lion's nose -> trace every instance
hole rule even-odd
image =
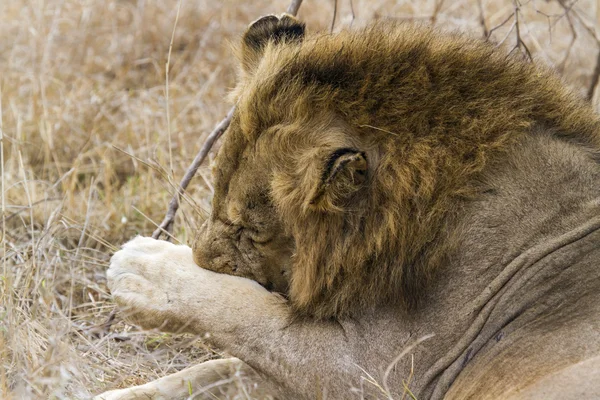
[[[208,265],[208,258],[207,258],[202,246],[198,244],[198,240],[197,237],[192,248],[193,258],[195,263],[202,268],[207,269]]]
[[[211,257],[210,250],[211,246],[209,244],[210,240],[208,239],[208,235],[210,231],[210,227],[211,223],[209,219],[199,227],[196,233],[192,246],[193,257],[196,264],[203,268],[208,268]]]
[[[220,272],[235,272],[232,256],[237,252],[226,232],[225,226],[218,221],[214,221],[208,220],[199,228],[192,246],[193,255],[195,263],[203,268]]]

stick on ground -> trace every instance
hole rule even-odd
[[[152,235],[153,239],[158,239],[164,234],[167,241],[172,235],[175,216],[179,207],[182,196],[200,166],[217,140],[226,130],[229,126],[235,110],[235,106],[229,110],[227,115],[215,128],[208,136],[200,150],[187,170],[169,204],[166,214],[164,218]],[[296,16],[303,0],[292,0],[286,11],[290,15]]]

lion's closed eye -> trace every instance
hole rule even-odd
[[[248,229],[248,233],[247,237],[255,244],[261,245],[265,245],[272,241],[272,235],[254,230],[252,230]]]

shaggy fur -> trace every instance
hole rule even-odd
[[[285,399],[404,398],[409,393],[421,399],[563,399],[600,398],[598,374],[600,363],[600,123],[588,105],[571,95],[551,73],[505,55],[490,45],[456,36],[445,36],[423,28],[381,22],[359,31],[301,39],[302,25],[290,17],[267,17],[249,28],[240,47],[243,74],[234,95],[238,108],[216,161],[213,213],[198,233],[194,249],[148,238],[134,238],[112,257],[107,276],[110,291],[128,319],[144,327],[199,335],[236,358],[194,367],[148,384],[99,395],[99,399],[123,400],[148,396],[177,398],[235,392],[234,382],[246,374],[263,399],[269,394]],[[288,294],[288,303],[271,291]]]
[[[553,128],[554,135],[598,148],[600,144],[600,122],[588,105],[566,89],[553,73],[527,63],[487,43],[455,35],[442,35],[428,28],[381,21],[360,30],[302,38],[305,26],[287,15],[280,19],[270,16],[249,27],[240,46],[242,77],[233,95],[238,107],[216,160],[214,208],[211,217],[199,231],[193,250],[196,262],[206,268],[254,279],[269,289],[287,293],[295,314],[323,318],[346,316],[384,303],[416,306],[436,269],[452,250],[457,228],[454,216],[462,199],[480,196],[487,188],[477,184],[481,171],[537,128]]]

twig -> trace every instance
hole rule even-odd
[[[354,11],[353,0],[349,0],[350,9],[351,13],[351,20],[349,26],[352,27],[352,25],[355,19],[355,13]]]
[[[507,18],[497,25],[492,28],[488,31],[487,39],[489,39],[490,38],[494,31],[502,27],[503,26],[514,17],[514,12],[513,11]]]
[[[589,25],[585,20],[579,13],[577,9],[573,7],[574,3],[567,7],[563,2],[563,0],[559,0],[559,2],[565,11],[565,15],[567,12],[571,12],[574,17],[593,39],[596,43],[596,44],[600,49],[600,38],[594,27]],[[598,85],[600,78],[600,50],[599,50],[595,67],[591,77],[590,85],[588,89],[587,96],[588,100],[592,101],[594,97],[596,89]]]
[[[337,7],[338,3],[337,0],[333,0],[333,4],[334,8],[333,9],[333,14],[330,29],[330,33],[334,33],[333,32],[335,25],[337,14]]]
[[[590,101],[592,101],[594,97],[595,91],[599,81],[600,77],[600,50],[598,53],[596,64],[594,71],[592,75],[592,79],[588,90],[587,97]]]
[[[215,128],[209,135],[199,152],[194,159],[192,163],[188,168],[169,204],[165,217],[156,230],[153,232],[152,237],[159,240],[161,234],[165,234],[168,241],[172,236],[173,227],[175,216],[180,205],[181,198],[187,187],[216,141],[229,126],[235,110],[235,106],[229,110],[227,115]],[[292,0],[286,11],[290,15],[296,16],[303,0]]]
[[[520,9],[520,4],[518,0],[514,0],[514,6],[515,8],[514,12],[515,18],[516,38],[516,42],[515,46],[511,52],[516,49],[520,50],[522,47],[525,52],[526,56],[528,57],[530,61],[533,61],[533,58],[527,46],[524,42],[521,37],[519,17]]]
[[[177,191],[170,201],[167,212],[163,220],[155,231],[153,232],[152,237],[158,239],[163,232],[168,236],[168,238],[172,237],[173,226],[175,215],[179,207],[181,198],[188,185],[216,141],[229,126],[235,110],[235,106],[230,109],[227,115],[215,128],[208,136],[201,149],[186,172],[180,183]]]
[[[499,41],[496,46],[499,47],[503,45],[503,44],[509,37],[513,31],[516,25],[516,21],[514,22],[513,22],[511,26],[504,37],[504,38]],[[514,48],[511,51],[511,53],[514,49]]]
[[[562,73],[568,60],[575,42],[578,38],[577,30],[576,30],[572,19],[571,12],[578,0],[574,0],[567,4],[566,0],[556,0],[563,10],[563,12],[559,14],[548,14],[536,8],[536,13],[545,16],[548,22],[548,34],[551,43],[553,38],[552,31],[553,29],[562,18],[566,18],[571,32],[571,39],[569,44],[561,61],[557,65],[557,70]]]
[[[483,7],[482,2],[482,0],[478,0],[477,3],[479,11],[479,20],[481,27],[482,25],[483,33],[483,37],[486,38],[488,37],[488,29],[486,25]]]
[[[564,56],[562,60],[558,65],[558,70],[562,73],[564,70],[567,61],[569,57],[574,44],[578,37],[577,32],[572,21],[571,17],[568,13],[568,11],[566,11],[566,18],[572,34],[571,40],[566,51]]]
[[[499,47],[504,43],[514,30],[516,31],[516,42],[514,46],[510,51],[509,54],[516,50],[522,50],[531,62],[533,58],[528,47],[522,39],[521,36],[521,29],[519,17],[521,4],[518,0],[513,0],[514,7],[512,13],[504,20],[499,24],[490,29],[486,38],[489,39],[494,31],[505,25],[509,21],[514,18],[513,22],[505,36],[496,46]]]
[[[435,5],[434,10],[431,17],[430,21],[431,25],[435,25],[437,20],[437,17],[443,5],[445,0],[438,0]]]
[[[576,8],[571,8],[572,15],[578,20],[580,24],[584,29],[596,42],[600,44],[600,37],[593,24],[586,20],[586,16],[585,15],[581,15],[578,9]]]
[[[303,0],[293,0],[286,10],[286,13],[291,15],[296,16],[301,5]]]

